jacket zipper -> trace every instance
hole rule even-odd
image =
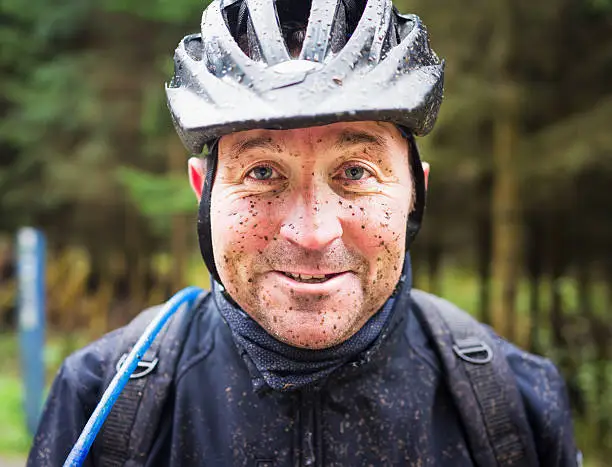
[[[306,390],[301,393],[301,445],[301,466],[306,467],[316,467],[322,465],[320,439],[320,428],[318,423],[320,400],[320,392]]]

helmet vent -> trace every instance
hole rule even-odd
[[[225,6],[222,12],[227,27],[236,42],[248,56],[247,29],[247,24],[249,19],[249,15],[246,1],[237,1]]]
[[[369,0],[340,0],[345,9],[346,19],[346,33],[348,38],[356,28],[363,15],[366,6]]]
[[[281,9],[274,0],[243,0],[234,2],[224,8],[223,13],[227,27],[235,41],[246,55],[256,61],[263,61],[271,65],[277,64],[290,59],[287,44],[287,26],[291,26],[291,22],[286,23],[279,16]],[[289,2],[279,1],[282,5],[287,11]],[[294,6],[293,10],[300,10]],[[281,24],[285,25],[281,31]]]
[[[343,48],[361,20],[368,0],[307,0],[298,2],[290,0],[237,0],[224,2],[223,15],[227,27],[243,52],[253,60],[267,62],[270,66],[292,58],[297,58],[322,62],[330,51],[335,54]],[[279,40],[273,40],[276,34]]]
[[[197,61],[201,61],[203,53],[203,47],[201,34],[194,34],[184,38],[184,43],[185,49],[188,55],[192,60]]]

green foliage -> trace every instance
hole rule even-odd
[[[39,56],[43,52],[50,52],[53,46],[60,40],[68,38],[81,31],[94,3],[90,0],[85,0],[77,2],[65,2],[58,0],[30,0],[25,7],[24,2],[17,0],[3,0],[0,12],[5,20],[1,23],[2,39],[8,40],[2,44],[3,57],[19,62],[26,60],[25,64],[33,65],[27,60],[33,56]]]
[[[98,124],[96,103],[93,97],[91,88],[83,78],[83,71],[92,65],[91,57],[79,55],[55,56],[54,61],[44,62],[30,72],[26,80],[9,83],[6,88],[8,103],[11,109],[8,119],[0,125],[0,136],[6,141],[19,147],[36,148],[33,152],[41,152],[40,142],[64,134],[75,132],[88,125]]]
[[[155,0],[151,1],[143,0],[133,0],[129,2],[122,0],[105,0],[103,4],[108,11],[121,12],[129,13],[145,19],[171,23],[182,23],[189,22],[194,24],[198,24],[197,18],[200,16],[205,6],[211,1],[193,0]]]
[[[612,0],[588,0],[588,3],[591,8],[595,11],[600,12],[608,12],[612,11]]]
[[[132,200],[142,213],[159,229],[167,229],[172,214],[189,213],[194,213],[198,207],[193,194],[185,178],[173,175],[157,175],[134,169],[123,167],[117,170],[117,177],[127,188]]]
[[[160,135],[166,136],[166,133],[173,131],[166,104],[165,95],[161,90],[160,83],[153,83],[143,90],[143,101],[140,128],[141,133],[146,137],[155,140],[159,140]]]

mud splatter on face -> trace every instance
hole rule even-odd
[[[213,212],[212,220],[213,244],[218,271],[225,287],[237,303],[272,335],[289,344],[307,348],[323,348],[332,346],[349,338],[377,311],[391,294],[399,277],[404,255],[405,226],[411,200],[412,186],[407,160],[407,145],[393,125],[370,122],[357,122],[293,130],[254,130],[224,137],[220,143],[218,172],[212,194]],[[224,164],[235,155],[230,149],[236,147],[236,140],[242,141],[244,148],[235,164]]]

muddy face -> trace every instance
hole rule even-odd
[[[349,338],[378,310],[391,294],[399,278],[403,266],[406,220],[414,196],[407,157],[407,144],[393,124],[371,122],[357,122],[293,130],[252,130],[223,137],[220,142],[218,169],[212,192],[212,236],[216,265],[223,284],[238,304],[268,332],[283,342],[299,347],[320,349],[333,346]]]

